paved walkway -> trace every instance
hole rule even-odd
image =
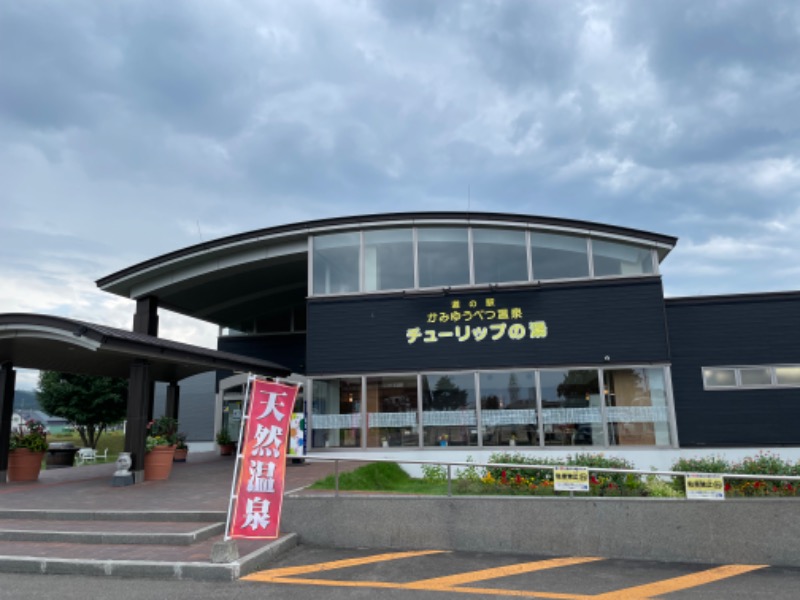
[[[42,471],[38,482],[0,484],[0,572],[42,572],[47,567],[48,571],[93,574],[119,574],[123,576],[190,577],[205,579],[223,579],[237,576],[237,568],[209,564],[213,544],[221,539],[231,488],[234,465],[234,457],[221,457],[213,453],[195,453],[184,463],[175,463],[169,480],[147,482],[124,487],[111,487],[115,464],[111,462]],[[334,472],[333,462],[287,463],[285,493],[302,491],[304,487]],[[248,564],[264,560],[272,547],[283,548],[298,543],[291,533],[282,533],[281,539],[271,544],[258,540],[237,540],[239,554]],[[166,538],[177,535],[202,535],[191,543],[173,542]],[[30,517],[18,515],[19,509],[36,511]],[[120,542],[120,535],[140,538]],[[210,527],[215,527],[213,532],[201,534]],[[357,466],[351,463],[341,470]],[[91,537],[93,541],[79,538]]]
[[[195,453],[184,463],[175,463],[169,480],[156,482],[152,481],[124,487],[111,487],[111,481],[116,464],[110,463],[47,470],[43,470],[38,481],[27,483],[8,483],[0,486],[0,509],[94,510],[99,511],[122,511],[126,510],[147,511],[226,511],[231,488],[234,461],[233,457],[220,457],[213,453]],[[302,488],[334,472],[333,462],[306,462],[301,464],[287,464],[285,490],[289,492]],[[351,462],[349,468],[355,468]]]

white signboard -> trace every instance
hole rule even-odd
[[[554,468],[554,491],[572,491],[589,492],[589,473],[588,468],[576,466],[563,466]]]
[[[718,475],[698,473],[686,473],[685,480],[686,495],[687,499],[724,500],[725,496],[724,491],[724,478]]]

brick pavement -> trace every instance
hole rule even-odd
[[[42,471],[38,481],[27,483],[8,483],[0,486],[0,509],[90,510],[97,511],[145,510],[162,511],[168,510],[191,511],[226,511],[231,488],[234,460],[230,457],[220,457],[213,453],[196,453],[185,463],[175,463],[169,480],[144,482],[136,485],[115,488],[110,485],[115,467],[113,463],[90,465]],[[334,472],[334,464],[326,462],[308,462],[301,464],[287,464],[285,487],[286,492],[299,489]]]
[[[218,513],[219,520],[223,520],[231,488],[234,460],[211,453],[195,453],[184,463],[175,463],[169,481],[147,482],[125,487],[111,487],[111,479],[116,466],[112,463],[99,464],[42,471],[38,482],[0,484],[0,511],[35,510],[48,511],[36,519],[0,518],[0,529],[35,530],[56,531],[125,533],[130,532],[162,533],[187,531],[197,527],[199,523],[155,522],[101,520],[61,520],[57,511],[113,512],[118,513],[150,511],[209,512]],[[0,540],[0,556],[67,558],[81,561],[114,560],[174,563],[189,562],[208,563],[213,543],[222,540],[221,534],[186,546],[158,544],[104,544]],[[308,462],[300,464],[287,464],[285,487],[286,492],[296,491],[334,472],[334,464],[327,462]],[[264,546],[266,542],[255,540],[237,540],[240,555],[245,556]],[[356,468],[354,463],[340,469]]]

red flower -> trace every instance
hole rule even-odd
[[[726,492],[731,490],[731,485],[730,483],[726,483],[724,489]]]
[[[521,476],[518,474],[515,479],[516,484],[521,484],[522,480]]]
[[[597,478],[593,475],[590,478],[590,483],[594,485],[599,485],[599,482]]]

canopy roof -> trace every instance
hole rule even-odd
[[[149,361],[151,375],[155,381],[174,382],[195,374],[215,370],[229,370],[271,376],[288,376],[291,370],[274,363],[200,347],[97,324],[54,316],[20,313],[0,314],[0,363],[11,362],[15,367],[125,378],[129,378],[131,362],[137,358]]]

